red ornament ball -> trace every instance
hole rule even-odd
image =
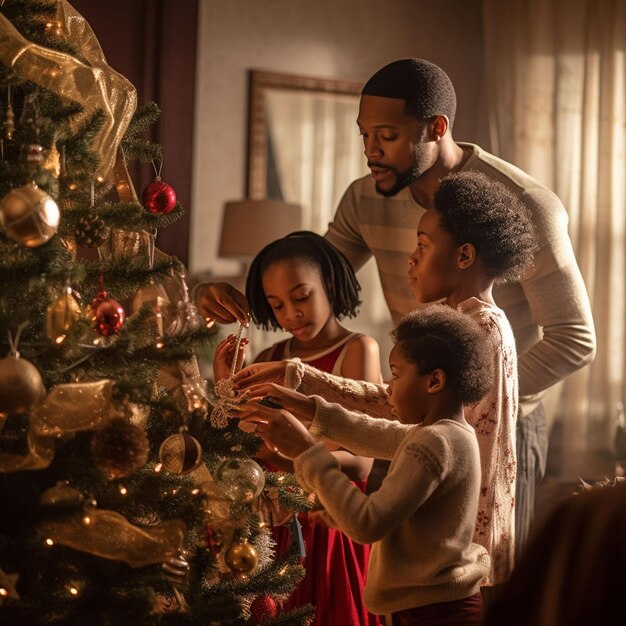
[[[176,192],[170,185],[164,182],[158,177],[154,181],[146,186],[142,194],[142,203],[145,209],[152,213],[161,214],[166,214],[171,212],[175,207],[177,200]]]
[[[255,625],[260,623],[265,620],[277,618],[278,612],[278,606],[274,598],[268,595],[261,595],[253,601],[250,607],[251,619],[251,623]]]
[[[116,301],[107,297],[96,304],[94,309],[93,320],[95,324],[95,329],[100,335],[105,336],[113,335],[118,333],[125,319],[125,312],[122,306]]]

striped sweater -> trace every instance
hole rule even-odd
[[[555,194],[518,168],[472,144],[458,143],[463,150],[471,153],[462,169],[480,171],[504,184],[523,201],[530,211],[539,245],[533,266],[519,282],[499,286],[494,289],[494,296],[499,307],[504,310],[513,328],[519,357],[520,399],[523,415],[527,414],[535,408],[545,390],[592,360],[595,350],[595,333],[588,295],[576,261],[567,229],[568,218],[562,203]],[[415,249],[417,224],[425,209],[415,201],[408,188],[387,199],[376,192],[373,179],[368,176],[354,181],[343,196],[326,236],[358,269],[374,254],[385,298],[395,321],[416,306],[415,298],[406,280],[408,255]]]

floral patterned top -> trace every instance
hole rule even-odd
[[[491,558],[491,569],[480,585],[491,586],[505,581],[513,569],[515,544],[514,529],[516,457],[515,439],[518,404],[517,354],[512,329],[503,311],[496,306],[471,297],[458,305],[458,309],[473,317],[485,331],[485,349],[493,354],[495,370],[494,388],[482,400],[465,408],[465,418],[474,428],[478,439],[481,461],[481,486],[474,541],[487,549]],[[303,363],[298,358],[288,361],[285,377],[285,385],[308,395],[318,395],[347,409],[372,416],[393,419],[385,385],[380,385],[347,379],[321,372]],[[407,425],[407,431],[414,425]]]

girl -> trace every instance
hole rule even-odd
[[[253,321],[265,330],[282,329],[292,334],[291,338],[277,343],[260,353],[255,362],[273,361],[295,357],[321,371],[345,377],[378,383],[382,382],[378,344],[370,337],[350,331],[339,322],[344,316],[355,317],[360,302],[358,298],[360,286],[347,259],[321,236],[309,231],[298,231],[264,247],[251,264],[246,285],[246,293]],[[306,552],[304,563],[306,575],[285,605],[286,610],[308,603],[316,606],[316,626],[376,626],[381,622],[364,608],[362,596],[370,546],[354,543],[339,531],[326,525],[317,513],[299,515]],[[339,462],[343,471],[360,490],[364,490],[372,460],[332,447],[333,454]],[[214,364],[216,379],[229,374],[234,338],[230,337],[217,347]],[[293,471],[293,461],[262,446],[257,456],[267,462],[271,471]],[[276,537],[279,552],[286,548],[291,538],[285,527],[278,527]]]

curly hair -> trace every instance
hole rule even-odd
[[[439,215],[442,228],[451,234],[458,245],[465,243],[473,244],[490,277],[499,283],[518,279],[524,270],[530,266],[537,246],[536,238],[528,209],[506,186],[480,172],[471,170],[463,172],[449,174],[442,179],[434,198],[434,208]]]
[[[252,320],[266,330],[277,330],[281,327],[276,318],[273,311],[266,298],[262,286],[262,278],[268,267],[277,262],[294,259],[318,268],[335,317],[341,319],[346,316],[355,317],[360,304],[359,293],[361,288],[352,266],[345,256],[323,237],[311,231],[295,231],[265,246],[256,256],[252,262],[247,276],[245,294],[249,304]]]
[[[464,404],[471,404],[483,398],[493,385],[494,377],[493,360],[484,347],[484,332],[472,317],[444,304],[434,304],[414,310],[401,319],[391,334],[404,357],[410,362],[415,364],[421,374],[428,373],[438,368],[445,372],[447,383],[456,393],[459,400]]]
[[[455,89],[448,75],[438,66],[425,60],[416,58],[409,58],[395,61],[378,70],[366,83],[362,90],[362,95],[367,95],[401,99],[405,100],[405,109],[406,113],[420,120],[425,120],[440,115],[446,115],[449,122],[449,129],[453,127],[457,103]]]

